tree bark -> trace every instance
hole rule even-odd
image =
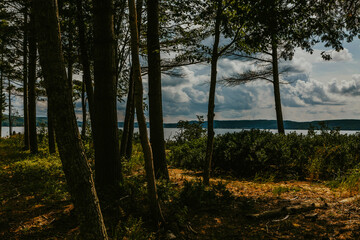
[[[9,136],[12,136],[13,135],[12,128],[12,116],[11,118],[12,112],[11,95],[11,82],[9,77],[8,80],[8,113],[9,129]]]
[[[3,109],[4,111],[3,107],[5,103],[3,95],[3,71],[4,70],[0,69],[0,138],[2,138],[2,129],[3,113]],[[2,60],[3,62],[3,59]]]
[[[128,143],[126,149],[125,155],[127,159],[130,159],[132,155],[133,143],[132,145],[133,140],[134,126],[135,115],[136,111],[135,108],[135,104],[134,99],[131,104],[131,107],[132,111],[130,116],[129,125],[129,131],[127,141]],[[133,99],[134,97],[134,92],[133,94]]]
[[[209,185],[210,176],[213,153],[214,133],[214,119],[215,113],[214,115],[215,103],[215,95],[217,76],[217,64],[219,56],[218,55],[218,51],[220,39],[220,26],[221,22],[222,4],[221,0],[217,0],[217,11],[215,23],[215,40],[213,45],[211,63],[211,72],[210,89],[209,93],[208,112],[208,124],[207,145],[204,171],[203,176],[203,180],[205,185]]]
[[[134,90],[136,112],[139,128],[141,144],[143,149],[144,156],[145,162],[145,168],[148,187],[148,194],[150,202],[152,214],[156,221],[164,221],[157,194],[155,175],[154,171],[152,151],[150,143],[148,139],[146,121],[143,108],[143,90],[139,57],[139,39],[137,23],[137,16],[135,2],[134,0],[128,0],[129,10],[129,18],[131,37],[131,51],[133,68]]]
[[[283,121],[282,108],[281,104],[280,89],[279,77],[278,64],[278,60],[277,45],[276,40],[274,36],[272,36],[272,57],[273,75],[273,79],[274,93],[275,103],[276,115],[277,119],[278,133],[283,134],[285,134],[284,126]]]
[[[120,148],[120,157],[123,158],[129,159],[126,154],[126,150],[128,149],[128,145],[132,145],[132,139],[129,143],[129,139],[131,124],[131,117],[133,120],[134,112],[134,108],[133,104],[134,100],[134,89],[133,72],[133,68],[131,65],[129,80],[129,87],[127,101],[125,115],[123,131]]]
[[[161,73],[159,31],[159,0],[147,0],[147,14],[148,18],[147,27],[147,37],[148,59],[148,75],[149,97],[149,109],[150,131],[150,139],[153,152],[155,176],[159,178],[169,179],[169,175],[167,167],[165,151],[165,147],[163,123],[162,102]]]
[[[122,178],[118,135],[117,114],[116,103],[117,105],[117,95],[115,57],[115,53],[114,49],[115,45],[113,21],[113,5],[112,0],[93,0],[94,10],[94,74],[95,86],[94,93],[95,115],[95,135],[94,139],[95,151],[95,159],[96,183],[98,188],[106,192],[113,191],[113,187],[117,187],[117,185]]]
[[[130,159],[132,155],[132,143],[134,128],[135,105],[134,104],[134,89],[133,70],[133,66],[131,66],[129,80],[129,84],[128,95],[125,114],[123,133],[121,141],[120,154],[121,158],[125,157],[126,159]],[[142,10],[143,4],[143,0],[137,0],[136,3],[137,16],[137,20],[138,32],[141,32]]]
[[[72,52],[72,41],[70,36],[69,38],[69,52],[67,62],[68,62],[67,73],[67,78],[71,87],[72,90],[73,87],[73,60],[71,54],[72,56],[71,50]]]
[[[86,91],[85,86],[84,77],[83,75],[82,88],[81,96],[82,112],[82,126],[81,135],[83,139],[84,139],[86,135],[87,119],[86,101],[85,92]]]
[[[24,126],[24,150],[28,150],[30,149],[29,138],[29,122],[28,117],[29,119],[28,110],[28,8],[26,3],[25,2],[24,11],[24,25],[23,29],[24,33],[23,46],[23,104]]]
[[[29,67],[28,90],[28,103],[29,125],[29,134],[30,152],[34,154],[38,152],[37,136],[36,125],[36,59],[37,55],[36,36],[34,18],[34,11],[35,10],[31,9],[30,18],[29,44]]]
[[[74,26],[71,20],[71,17],[69,17],[69,27],[68,32],[69,30],[68,37],[68,60],[67,58],[68,65],[67,69],[68,79],[69,82],[72,90],[73,90],[73,72],[74,58],[73,54],[74,48],[73,43],[74,41],[73,36],[74,30]],[[69,4],[73,4],[71,0],[69,3]]]
[[[48,122],[47,120],[48,126],[48,137],[49,153],[52,154],[56,152],[55,140],[54,125],[54,119],[52,113],[52,112],[49,107],[49,105],[48,103],[47,114]]]
[[[85,83],[85,87],[88,101],[90,117],[92,132],[93,130],[95,125],[94,120],[95,116],[94,115],[94,96],[92,79],[91,74],[90,65],[89,48],[88,43],[86,40],[86,33],[84,20],[83,7],[83,0],[78,0],[76,1],[77,7],[77,23],[79,34],[80,55],[82,67],[83,67],[83,80]],[[94,132],[93,135],[94,137]]]
[[[81,239],[108,239],[93,181],[91,170],[88,164],[80,138],[73,106],[71,88],[67,79],[63,54],[61,44],[59,22],[57,15],[57,0],[34,0],[34,13],[35,13],[39,47],[40,59],[45,81],[50,110],[53,114],[55,121],[55,130],[57,143],[63,167],[70,193],[74,202],[75,208],[78,213],[80,224]]]

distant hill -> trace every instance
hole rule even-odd
[[[345,120],[331,120],[317,121],[305,122],[287,121],[289,120],[284,121],[284,125],[285,129],[300,130],[306,130],[312,127],[318,129],[325,125],[331,129],[338,128],[342,130],[360,130],[360,120],[343,119]],[[215,128],[232,129],[250,129],[254,128],[259,129],[277,129],[277,120],[233,120],[231,121],[215,121]]]
[[[342,120],[334,120],[312,121],[308,122],[284,121],[285,129],[300,130],[308,130],[311,126],[318,130],[323,124],[332,129],[339,128],[342,130],[360,130],[360,120],[350,119],[344,119]],[[277,129],[277,124],[276,120],[215,120],[215,128],[226,129]],[[23,122],[24,122],[22,117],[17,117],[19,118],[14,119],[13,126],[23,126]],[[47,117],[37,117],[37,125],[47,124]],[[177,128],[177,123],[164,123],[164,128]],[[7,117],[2,124],[3,128],[4,127],[8,126],[8,122]],[[123,128],[123,121],[118,123],[119,128]],[[78,127],[83,124],[78,120]],[[207,123],[206,121],[202,127],[207,127]],[[137,123],[135,123],[135,127],[137,127]],[[192,122],[197,122],[195,121],[189,121]]]

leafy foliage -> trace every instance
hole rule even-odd
[[[273,176],[277,179],[294,179],[298,178],[302,179],[306,178],[315,179],[334,179],[340,176],[345,176],[348,171],[356,167],[359,163],[359,156],[358,152],[360,140],[360,134],[348,135],[341,134],[337,131],[330,131],[322,130],[318,135],[314,132],[307,135],[293,133],[286,135],[273,134],[269,131],[254,130],[244,131],[236,133],[229,133],[215,137],[213,167],[220,172],[225,172],[234,176],[246,178],[258,176]],[[196,139],[171,147],[171,162],[176,166],[191,169],[201,169],[203,160],[203,154],[206,142],[200,139]]]

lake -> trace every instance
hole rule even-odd
[[[170,139],[174,138],[174,137],[179,130],[180,129],[174,128],[164,128],[164,135],[165,139]],[[240,132],[244,129],[220,129],[218,128],[214,130],[216,134],[224,134],[229,132],[231,133],[236,132]],[[285,130],[286,135],[287,134],[293,132],[295,132],[299,134],[307,134],[308,130]],[[2,137],[5,137],[9,135],[9,128],[7,127],[2,127]],[[17,133],[23,133],[24,129],[23,127],[13,127],[13,131]],[[348,130],[350,131],[340,131],[341,134],[354,134],[360,131],[352,131]],[[268,131],[275,133],[278,131],[275,129],[271,129]],[[138,128],[135,128],[134,132],[138,132]],[[81,129],[80,127],[79,130]]]

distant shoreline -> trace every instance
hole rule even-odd
[[[338,128],[342,130],[360,130],[360,120],[352,119],[340,119],[338,120],[333,120],[313,121],[301,122],[286,120],[284,123],[285,129],[300,130],[307,130],[312,127],[315,129],[321,129],[324,125],[330,129],[334,129]],[[216,120],[214,123],[214,127],[217,129],[277,129],[277,124],[276,120]],[[37,126],[47,125],[47,117],[37,117]],[[16,127],[23,127],[23,118],[19,118],[15,119],[13,126]],[[164,128],[177,128],[177,123],[164,123]],[[8,127],[8,123],[6,119],[1,126],[3,127]],[[123,127],[123,122],[118,122],[118,127],[121,128]],[[205,129],[207,126],[207,121],[202,125]],[[82,126],[82,122],[78,121],[78,126]],[[137,127],[137,123],[135,123],[135,127]],[[191,122],[198,122],[196,121],[188,121]]]

